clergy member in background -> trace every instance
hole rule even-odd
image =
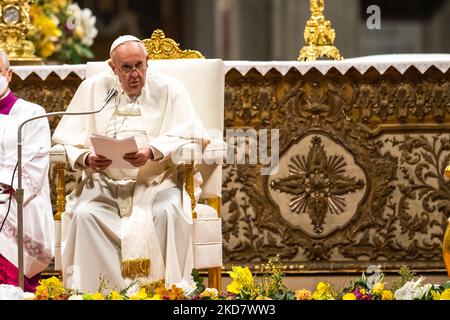
[[[67,198],[66,211],[63,215],[62,264],[64,285],[85,292],[93,292],[98,290],[101,278],[112,289],[121,290],[132,280],[149,282],[163,279],[168,287],[174,284],[181,287],[192,286],[193,252],[191,237],[192,221],[190,198],[180,184],[177,168],[171,161],[171,154],[194,138],[204,147],[208,141],[207,134],[195,112],[186,89],[179,82],[148,67],[146,49],[138,38],[129,35],[120,37],[114,41],[110,49],[109,69],[83,81],[67,109],[73,112],[92,111],[98,109],[110,89],[116,89],[118,93],[101,112],[89,116],[63,117],[53,135],[53,141],[64,145],[71,167],[83,169],[83,178]],[[118,167],[109,159],[93,150],[90,138],[93,133],[116,139],[135,136],[138,151],[123,155],[127,167]]]
[[[48,174],[49,167],[50,131],[47,117],[25,124],[22,130],[23,145],[22,150],[22,179],[24,191],[23,211],[24,223],[24,290],[30,292],[34,292],[39,280],[39,275],[49,264],[54,254],[54,225],[50,198]],[[12,77],[12,73],[7,55],[0,49],[0,194],[0,284],[18,285],[17,204],[15,194],[18,182],[18,174],[17,137],[19,125],[27,119],[44,114],[45,110],[40,106],[15,97],[9,86]]]

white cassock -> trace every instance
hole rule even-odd
[[[67,198],[66,211],[63,215],[62,258],[63,278],[66,286],[85,292],[98,290],[99,279],[103,278],[111,288],[123,289],[127,282],[124,278],[139,279],[144,281],[165,280],[166,286],[179,283],[192,283],[191,274],[194,265],[191,239],[192,219],[190,199],[184,190],[182,196],[177,169],[170,159],[172,153],[183,145],[192,141],[192,137],[202,139],[202,144],[208,142],[206,131],[201,124],[184,87],[176,80],[148,69],[145,85],[139,97],[133,101],[124,93],[115,75],[110,71],[101,73],[83,81],[66,111],[76,112],[95,110],[100,106],[109,89],[116,88],[120,93],[101,112],[94,115],[63,117],[53,135],[53,141],[64,145],[71,168],[83,169],[83,179]],[[90,137],[92,133],[116,137],[135,136],[139,146],[147,145],[152,148],[156,159],[137,169],[115,169],[109,168],[102,173],[94,172],[89,168],[83,166],[85,157],[91,149]]]
[[[50,197],[48,173],[49,167],[50,131],[48,121],[45,117],[25,124],[22,130],[23,145],[22,150],[22,184],[24,191],[23,221],[24,239],[24,273],[26,277],[31,277],[44,270],[51,261],[54,254],[54,225]],[[0,182],[10,186],[17,161],[17,133],[19,125],[24,121],[32,117],[44,114],[45,110],[40,106],[18,98],[8,115],[0,115],[0,141],[1,145],[0,158]],[[12,199],[9,213],[0,234],[0,253],[14,265],[18,267],[17,228],[17,204],[15,199]],[[4,221],[8,208],[8,200],[4,203],[0,203],[0,225]],[[16,190],[18,182],[16,169],[13,186]]]

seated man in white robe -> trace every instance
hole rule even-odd
[[[22,129],[22,186],[24,190],[23,208],[24,258],[24,290],[30,292],[34,292],[39,280],[39,274],[48,266],[54,254],[54,227],[50,196],[48,176],[50,143],[50,130],[47,118],[42,118],[26,123]],[[0,284],[6,284],[19,285],[17,230],[17,204],[15,193],[18,183],[17,164],[18,166],[17,140],[18,128],[22,122],[33,117],[45,114],[45,110],[40,106],[15,97],[9,86],[12,75],[8,58],[5,52],[0,49]]]
[[[118,93],[101,112],[87,116],[64,116],[53,134],[53,141],[64,145],[71,168],[83,170],[83,177],[74,190],[67,198],[66,211],[63,215],[62,265],[65,285],[83,292],[97,291],[100,277],[112,288],[122,289],[129,283],[128,279],[147,281],[165,280],[166,287],[175,284],[192,285],[193,256],[191,239],[192,219],[189,197],[180,185],[176,166],[171,162],[171,154],[194,138],[203,145],[208,142],[206,131],[202,126],[195,112],[185,88],[176,80],[151,70],[147,67],[147,53],[142,41],[132,36],[121,36],[111,45],[109,65],[112,71],[100,73],[83,81],[73,98],[67,110],[73,112],[93,111],[100,106],[109,88],[117,89]],[[114,167],[111,160],[93,151],[90,138],[93,133],[104,135],[116,139],[134,136],[139,150],[123,156],[131,168]]]

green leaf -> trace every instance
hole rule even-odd
[[[199,270],[193,269],[191,273],[191,274],[196,285],[196,289],[194,290],[193,295],[199,294],[205,290],[206,288],[206,287],[203,283],[204,279],[200,275],[198,271]]]

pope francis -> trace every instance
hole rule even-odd
[[[118,93],[101,112],[89,116],[63,117],[53,135],[53,142],[63,144],[71,167],[83,170],[82,178],[67,199],[66,211],[63,215],[62,266],[65,285],[83,292],[92,292],[98,289],[100,278],[112,288],[122,289],[129,284],[130,279],[149,281],[164,279],[167,287],[173,284],[183,287],[192,283],[193,256],[191,238],[192,221],[190,199],[180,186],[180,176],[170,156],[185,144],[195,141],[204,147],[209,141],[206,131],[200,123],[185,89],[178,81],[149,69],[147,65],[147,52],[142,42],[134,36],[121,36],[113,42],[110,51],[109,70],[83,80],[66,111],[79,112],[97,110],[110,88],[117,89]],[[122,156],[130,166],[122,167],[114,166],[111,160],[93,151],[90,136],[97,133],[114,139],[134,137],[139,150]]]

